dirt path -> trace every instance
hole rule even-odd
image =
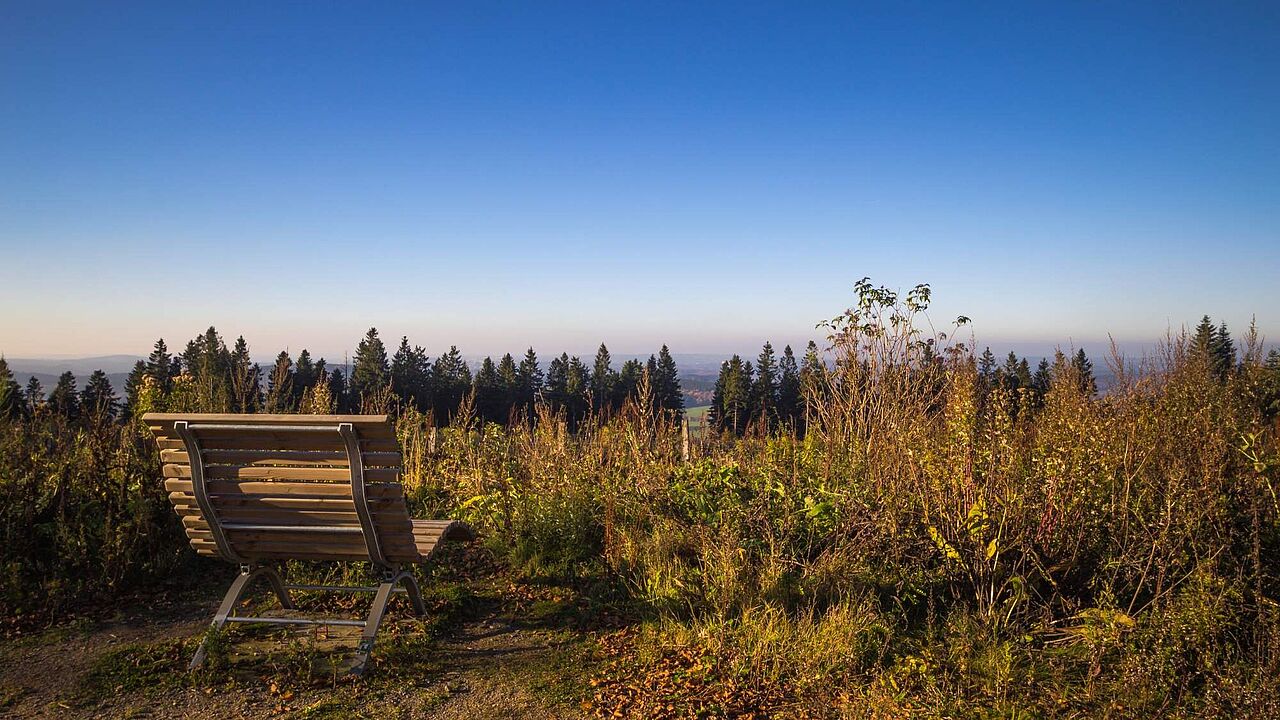
[[[492,581],[486,581],[478,595],[469,587],[446,606],[437,602],[436,613],[462,615],[457,621],[431,624],[412,618],[400,607],[384,625],[374,657],[377,664],[364,681],[333,677],[315,671],[318,656],[298,652],[296,635],[232,637],[230,671],[215,678],[193,677],[182,671],[218,600],[213,592],[189,592],[177,599],[146,598],[126,608],[119,617],[64,626],[29,637],[0,641],[0,717],[79,717],[152,718],[276,716],[280,717],[581,718],[581,656],[588,634],[551,623],[527,623],[529,605],[505,602]],[[335,632],[331,644],[341,645],[345,639]]]

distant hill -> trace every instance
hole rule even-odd
[[[130,355],[109,355],[83,358],[52,359],[42,358],[6,358],[17,382],[24,387],[30,377],[34,376],[42,383],[46,394],[53,388],[62,372],[71,371],[77,378],[77,389],[82,390],[93,371],[100,369],[107,373],[108,378],[117,395],[122,397],[127,376],[137,361],[144,358]]]

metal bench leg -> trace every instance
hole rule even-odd
[[[378,587],[358,645],[355,652],[351,673],[358,676],[364,673],[375,642],[379,627],[392,594],[398,584],[404,583],[416,615],[423,615],[426,611],[419,589],[411,571],[395,571],[384,576],[383,581]]]
[[[260,576],[265,576],[285,609],[293,609],[294,605],[281,577],[272,567],[256,567],[245,565],[226,592],[211,624],[212,628],[222,628],[226,623],[228,618],[242,598],[249,584]],[[196,670],[205,660],[207,653],[204,640],[202,641],[189,665],[189,670]]]
[[[406,590],[406,592],[412,604],[413,609],[415,616],[424,616],[426,613],[426,608],[420,590],[419,586],[411,570],[407,570],[402,573],[401,578]]]

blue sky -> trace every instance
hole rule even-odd
[[[1280,338],[1280,10],[1276,3],[1126,4],[797,4],[291,3],[30,3],[0,4],[0,350],[11,356],[145,352],[157,336],[179,345],[209,324],[248,338],[257,355],[304,346],[338,357],[371,325],[429,347],[457,344],[466,352],[589,350],[602,340],[622,354],[669,343],[678,352],[753,351],[763,339],[797,343],[849,302],[852,283],[864,275],[896,288],[927,281],[935,287],[935,321],[968,314],[980,343],[1032,352],[1058,343],[1091,346],[1108,335],[1139,345],[1208,313],[1241,330],[1253,314],[1271,339]]]

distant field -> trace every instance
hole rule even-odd
[[[685,413],[689,421],[690,429],[692,431],[700,430],[706,426],[707,418],[707,414],[711,405],[709,405],[686,408]]]

